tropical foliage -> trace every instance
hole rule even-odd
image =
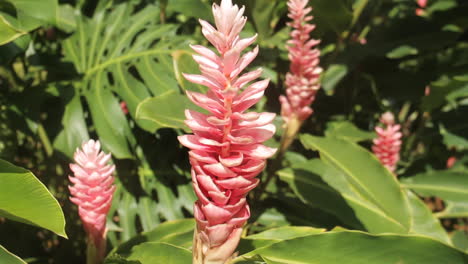
[[[251,216],[244,228],[233,263],[468,263],[468,33],[468,2],[461,0],[309,0],[316,27],[310,35],[320,41],[320,88],[315,95],[312,115],[305,120],[288,148],[271,158],[259,178],[261,183],[247,196]],[[178,137],[191,132],[184,114],[185,109],[205,111],[188,100],[186,94],[207,92],[207,87],[187,81],[183,73],[199,74],[190,44],[209,45],[198,22],[200,18],[213,24],[212,0],[0,0],[0,263],[59,263],[81,264],[86,262],[86,237],[76,205],[70,201],[69,176],[75,172],[70,168],[75,150],[90,139],[100,140],[103,151],[112,155],[116,188],[107,218],[107,252],[104,264],[191,263],[195,223],[193,204],[197,198],[193,190],[188,150],[179,143]],[[247,22],[241,38],[258,35],[259,54],[247,70],[263,69],[261,79],[270,79],[270,85],[252,111],[275,113],[276,134],[264,144],[272,148],[281,147],[284,128],[279,97],[285,94],[286,78],[290,63],[286,46],[290,34],[287,0],[232,0],[235,4],[244,5]],[[399,159],[393,172],[383,165],[372,151],[375,127],[383,126],[379,121],[383,112],[392,112],[401,132]]]

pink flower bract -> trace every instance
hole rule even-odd
[[[116,166],[107,164],[111,157],[111,154],[106,154],[100,150],[100,141],[89,140],[83,144],[81,149],[77,149],[74,155],[75,164],[70,164],[70,168],[74,174],[74,177],[70,176],[69,178],[73,185],[69,187],[71,195],[70,200],[78,206],[78,211],[88,237],[88,243],[93,243],[97,250],[99,258],[103,258],[105,253],[106,217],[112,202],[113,194],[115,190],[113,173]]]
[[[321,41],[310,38],[310,33],[315,29],[315,25],[309,24],[313,17],[308,15],[313,8],[307,7],[308,0],[288,0],[289,16],[293,21],[287,24],[293,28],[288,46],[290,63],[290,71],[286,76],[286,96],[280,96],[280,100],[282,108],[281,114],[286,123],[293,117],[297,118],[301,122],[308,118],[313,112],[310,106],[315,99],[315,96],[320,87],[319,78],[323,68],[319,68],[320,52],[316,47]]]
[[[247,21],[243,15],[244,9],[232,4],[231,0],[222,0],[220,6],[213,4],[213,11],[216,28],[200,19],[203,34],[215,48],[217,52],[200,45],[191,46],[196,53],[193,57],[199,66],[202,75],[184,74],[185,78],[192,82],[206,86],[208,90],[207,94],[187,91],[188,98],[199,106],[207,110],[209,115],[186,109],[186,124],[193,131],[193,135],[179,136],[179,142],[191,150],[189,154],[192,167],[192,176],[193,186],[198,199],[194,206],[194,212],[197,223],[197,230],[194,241],[194,263],[223,263],[231,257],[239,241],[243,225],[251,215],[246,199],[247,193],[258,185],[259,181],[256,177],[265,167],[266,159],[274,155],[276,150],[261,144],[272,137],[275,132],[275,126],[271,124],[276,114],[268,113],[245,112],[261,99],[268,84],[269,80],[255,81],[262,74],[262,70],[258,69],[242,74],[243,70],[254,60],[258,53],[258,46],[245,53],[242,52],[256,40],[256,36],[242,39],[238,36]]]
[[[402,134],[400,131],[401,127],[394,124],[394,118],[393,113],[387,112],[382,115],[380,122],[385,126],[385,128],[379,127],[375,128],[378,138],[374,139],[372,149],[374,153],[383,165],[388,168],[392,172],[394,172],[396,168],[396,165],[400,158],[400,154],[399,154],[402,142],[401,140]]]

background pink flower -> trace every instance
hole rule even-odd
[[[400,125],[395,125],[394,116],[391,112],[387,112],[382,115],[380,121],[385,127],[376,127],[375,130],[379,137],[373,140],[374,144],[372,148],[374,153],[384,166],[388,168],[390,171],[394,172],[396,168],[396,165],[400,158],[400,154],[399,154],[402,142],[401,140],[402,134],[400,131],[401,128]]]
[[[280,96],[280,100],[282,108],[281,114],[286,123],[292,118],[297,118],[301,122],[309,117],[313,111],[310,106],[315,99],[315,96],[320,87],[319,78],[322,70],[319,66],[320,56],[320,52],[316,47],[321,41],[310,38],[310,33],[315,29],[315,25],[309,24],[313,17],[308,15],[313,8],[307,7],[308,0],[289,0],[288,3],[289,12],[288,16],[293,20],[287,25],[293,28],[292,32],[290,33],[291,39],[288,46],[290,63],[290,71],[286,76],[286,96]]]
[[[106,154],[100,150],[100,141],[89,140],[83,144],[81,149],[77,149],[74,155],[75,164],[70,164],[70,169],[74,172],[74,177],[70,176],[69,178],[73,185],[69,187],[71,195],[70,200],[78,206],[79,215],[83,223],[84,228],[88,236],[88,243],[96,249],[95,263],[100,263],[105,256],[106,240],[106,217],[112,202],[113,194],[115,190],[113,173],[116,166],[107,164],[111,157],[111,154]]]

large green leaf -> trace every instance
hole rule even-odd
[[[449,201],[468,203],[468,173],[445,171],[435,171],[427,173],[420,174],[401,180],[404,186],[413,190],[421,195],[428,196],[436,196]]]
[[[181,247],[188,248],[192,245],[193,232],[195,225],[195,221],[192,219],[183,219],[181,220],[169,221],[161,224],[153,230],[148,232],[145,232],[133,238],[114,249],[110,255],[117,254],[121,256],[129,256],[135,246],[148,242],[159,242],[170,243]]]
[[[190,250],[165,243],[158,243],[150,242],[136,246],[132,253],[128,258],[128,260],[133,261],[138,261],[142,264],[153,264],[157,263],[172,264],[186,264],[192,262],[192,253]]]
[[[370,263],[386,264],[403,263],[423,263],[428,264],[451,263],[468,263],[468,255],[456,249],[431,239],[419,236],[386,234],[382,235],[372,235],[361,232],[343,231],[345,232],[330,232],[318,234],[287,240],[264,247],[255,250],[237,258],[233,263],[256,263],[252,261],[261,257],[267,264],[301,264],[324,263],[328,264],[341,263],[353,264]]]
[[[86,97],[93,121],[100,140],[105,150],[109,151],[117,158],[132,158],[133,156],[129,146],[134,144],[134,138],[127,121],[121,109],[116,97],[112,93],[102,82],[105,77],[101,74],[98,74],[93,81],[92,84],[95,89],[91,89],[86,93]]]
[[[89,139],[88,133],[83,110],[79,93],[75,93],[71,95],[71,98],[68,97],[64,98],[67,103],[65,107],[65,111],[63,115],[62,122],[63,129],[61,131],[57,136],[53,143],[54,147],[63,153],[70,157],[72,157],[77,147],[81,146],[83,142]],[[62,87],[73,91],[73,87]]]
[[[409,191],[408,192],[408,196],[411,208],[412,218],[411,228],[410,233],[421,234],[432,237],[441,241],[447,244],[451,244],[450,238],[445,230],[441,225],[439,220],[433,215],[431,210],[426,206],[424,202],[419,199],[416,195]]]
[[[39,1],[35,0],[7,0],[0,4],[0,46],[14,40],[20,36],[46,23],[55,24],[56,22],[56,16],[58,5],[57,0],[43,0]]]
[[[319,208],[327,212],[335,215],[344,223],[353,228],[362,228],[361,224],[357,219],[352,209],[345,201],[343,193],[338,192],[339,188],[336,190],[331,187],[325,182],[329,178],[338,177],[339,172],[317,159],[293,165],[293,168],[287,168],[277,172],[281,180],[287,182],[299,198],[304,202],[308,204]],[[325,181],[321,179],[321,176]]]
[[[327,128],[324,134],[328,137],[335,137],[345,139],[354,142],[358,142],[372,139],[376,137],[376,133],[362,130],[357,127],[352,123],[348,121],[334,121],[327,123]]]
[[[14,255],[10,252],[0,245],[0,263],[5,264],[26,264],[26,262],[25,262],[18,257]]]
[[[187,107],[189,105],[189,101],[186,96],[180,94],[175,91],[169,91],[165,93],[145,100],[139,104],[136,113],[136,118],[151,121],[154,125],[155,128],[167,127],[172,128],[186,128],[184,121],[185,120],[184,111]]]
[[[445,201],[445,209],[442,211],[435,214],[437,217],[442,218],[464,218],[468,217],[468,202],[459,202]]]
[[[309,135],[302,135],[300,138],[302,143],[306,148],[318,150],[322,159],[339,170],[345,176],[339,177],[328,177],[324,179],[328,184],[338,190],[347,200],[354,209],[357,216],[369,231],[379,233],[384,232],[407,233],[410,229],[411,215],[407,197],[404,194],[395,177],[384,167],[380,163],[375,156],[356,144],[349,141],[335,138],[322,138]],[[372,220],[369,219],[370,215]]]
[[[24,223],[30,224],[50,230],[63,237],[66,237],[65,229],[65,219],[62,211],[57,201],[47,189],[30,171],[16,166],[3,160],[0,160],[0,216]]]
[[[260,233],[248,236],[242,239],[241,240],[238,247],[240,254],[244,253],[279,242],[282,241],[299,237],[307,236],[313,234],[321,233],[325,231],[325,229],[315,228],[304,226],[283,226],[285,227],[273,228]]]
[[[64,51],[66,59],[74,64],[78,72],[82,74],[82,80],[81,84],[91,109],[91,113],[100,139],[105,147],[116,150],[113,154],[120,158],[130,158],[131,154],[130,148],[135,140],[129,128],[128,122],[122,112],[118,107],[119,101],[125,102],[128,108],[130,116],[135,118],[138,105],[144,100],[153,96],[158,96],[170,91],[179,91],[178,83],[174,71],[173,59],[171,55],[182,47],[187,48],[186,38],[176,36],[177,26],[169,24],[160,24],[156,18],[159,13],[159,8],[153,5],[148,5],[141,9],[130,3],[111,6],[111,10],[101,9],[90,19],[83,16],[78,17],[76,32],[64,42]],[[146,120],[137,119],[136,123],[143,129],[153,132],[161,126]],[[111,93],[116,93],[119,98],[115,98]],[[175,106],[178,102],[172,102]]]

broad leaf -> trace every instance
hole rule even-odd
[[[63,115],[62,122],[63,129],[61,131],[54,141],[54,147],[63,153],[70,157],[72,157],[77,147],[81,146],[83,142],[89,139],[88,133],[83,110],[79,94],[75,93],[70,96],[72,97],[67,96],[64,98],[67,103],[65,107],[65,111]],[[67,89],[69,90],[74,88],[72,87],[62,87],[61,91]]]
[[[372,235],[361,232],[356,232],[347,231],[343,232],[330,232],[318,234],[287,240],[264,247],[255,250],[237,258],[233,263],[255,263],[252,261],[261,257],[267,264],[288,264],[292,263],[299,264],[323,263],[332,264],[345,263],[349,264],[374,263],[422,263],[429,264],[452,263],[466,263],[468,260],[468,255],[456,249],[429,238],[419,236],[386,234],[387,235]]]
[[[310,227],[302,226],[283,226],[285,227],[273,228],[268,230],[260,233],[248,236],[242,239],[241,240],[238,247],[240,254],[254,250],[254,249],[263,247],[282,241],[295,238],[306,236],[313,234],[321,233],[325,231],[325,229],[314,228]]]
[[[345,140],[333,138],[322,138],[309,135],[302,135],[300,138],[303,145],[308,148],[318,150],[321,158],[331,165],[337,168],[344,176],[340,177],[328,177],[324,180],[331,186],[338,190],[355,210],[357,216],[369,231],[378,233],[385,232],[407,233],[410,228],[411,216],[408,201],[394,176],[368,151],[353,143]],[[368,218],[372,214],[372,221]]]
[[[175,246],[170,244],[164,243],[158,243],[150,242],[136,246],[128,258],[128,260],[133,261],[138,261],[142,264],[153,264],[157,263],[172,264],[186,264],[192,262],[192,252],[187,249]]]
[[[287,168],[277,172],[281,180],[287,182],[299,198],[304,202],[312,206],[317,207],[327,212],[335,215],[344,223],[351,227],[361,229],[362,225],[357,219],[352,209],[346,202],[343,193],[338,192],[339,188],[336,190],[331,187],[325,182],[329,178],[338,177],[339,172],[317,159],[310,161],[293,165],[293,168]]]
[[[0,245],[0,263],[5,264],[26,264],[26,262],[22,260],[18,257],[13,254]]]
[[[432,213],[430,209],[426,206],[424,202],[420,200],[417,196],[410,191],[407,192],[409,201],[411,207],[412,221],[410,233],[420,234],[435,238],[447,244],[451,244],[450,238],[445,230],[441,225],[439,221]]]
[[[435,214],[438,218],[464,218],[468,217],[468,202],[459,202],[445,201],[445,209],[442,211]]]
[[[130,148],[135,142],[127,120],[118,105],[124,101],[128,108],[130,116],[135,118],[138,105],[144,100],[153,96],[158,96],[170,91],[179,91],[178,83],[174,71],[173,58],[170,56],[182,47],[187,48],[186,38],[176,36],[177,26],[169,24],[160,25],[156,16],[159,12],[159,8],[153,5],[149,5],[141,9],[129,3],[112,6],[110,12],[105,9],[99,10],[90,20],[84,16],[78,17],[76,32],[64,42],[64,50],[67,60],[72,62],[79,73],[83,75],[82,86],[90,107],[93,120],[99,137],[107,149],[111,150],[117,158],[130,158],[132,154]],[[137,119],[136,123],[143,129],[153,132],[160,126],[152,122]],[[113,91],[117,94],[119,99],[112,95]],[[173,104],[178,105],[174,100]]]
[[[39,1],[35,0],[6,0],[0,7],[0,45],[10,42],[32,30],[44,24],[55,24],[58,5],[57,0],[43,0]]]
[[[348,121],[334,121],[327,123],[327,128],[324,134],[328,137],[335,137],[345,139],[349,141],[356,142],[364,141],[366,140],[370,140],[376,137],[376,133],[362,130],[357,127],[352,123]]]
[[[143,233],[139,235],[126,242],[114,250],[110,255],[111,257],[114,253],[122,256],[129,256],[135,246],[148,242],[163,242],[173,244],[184,248],[188,248],[192,245],[193,232],[195,225],[194,219],[181,219],[183,220],[178,220],[166,222],[161,224],[152,231]]]
[[[175,91],[169,91],[165,93],[155,97],[149,98],[145,100],[139,104],[136,113],[136,118],[151,121],[154,125],[155,129],[164,127],[175,128],[186,128],[184,121],[185,120],[184,111],[189,104],[189,102],[186,96],[180,94]]]
[[[16,166],[3,160],[0,160],[0,216],[24,223],[33,225],[47,229],[63,237],[66,237],[65,229],[65,218],[58,202],[47,189],[30,171]]]
[[[425,196],[436,196],[448,201],[468,203],[468,173],[445,171],[434,171],[427,173],[420,174],[401,180],[404,186],[413,190],[419,194]]]

